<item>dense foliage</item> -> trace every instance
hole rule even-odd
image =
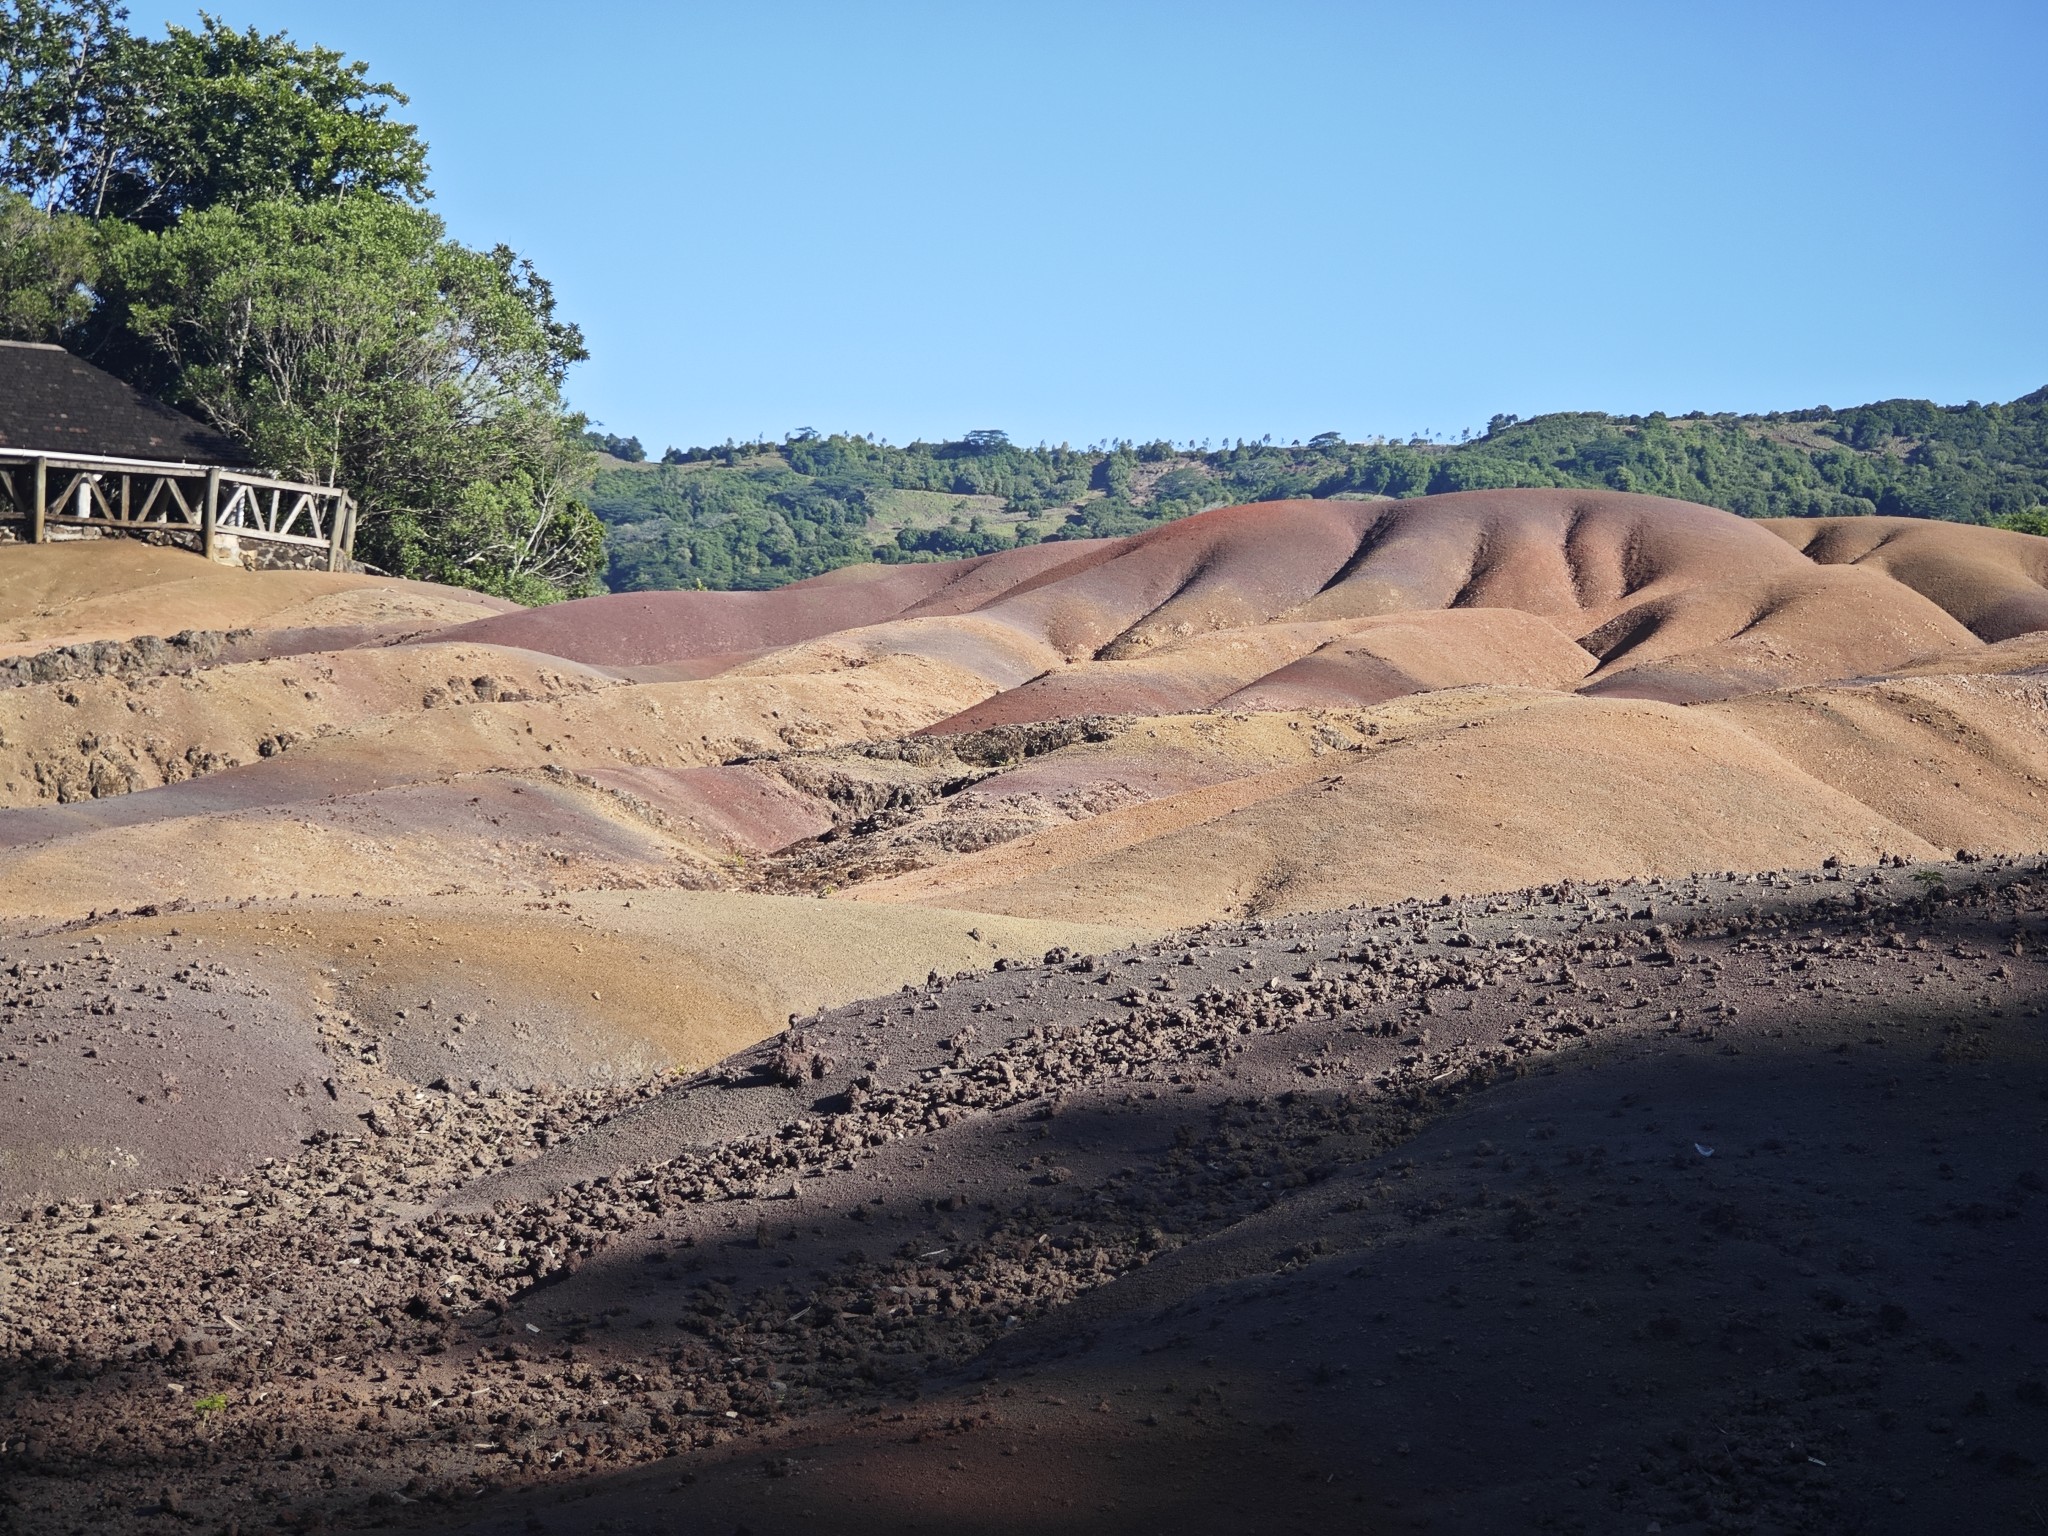
[[[172,26],[161,40],[128,33],[125,10],[108,0],[10,0],[0,7],[0,178],[41,206],[163,229],[189,210],[283,198],[312,201],[356,190],[417,200],[425,195],[426,150],[411,126],[389,120],[388,108],[405,100],[392,85],[369,81],[366,66],[327,49],[298,47],[282,34],[238,32],[203,12],[196,30]]]
[[[583,441],[592,450],[631,463],[641,463],[646,459],[645,449],[637,437],[625,437],[597,431],[588,431],[583,434]]]
[[[1099,455],[1056,449],[1019,449],[997,433],[972,434],[972,440],[897,448],[863,438],[801,432],[781,443],[670,451],[661,465],[599,472],[590,496],[610,529],[611,583],[615,590],[684,586],[760,589],[869,559],[945,558],[1010,546],[1014,537],[971,526],[905,530],[895,542],[878,545],[867,534],[874,494],[896,489],[1001,497],[1015,513],[1042,512],[1087,494]]]
[[[1001,432],[977,431],[956,442],[896,447],[858,437],[798,432],[785,441],[667,451],[660,465],[613,466],[597,474],[590,501],[610,528],[610,583],[617,590],[663,587],[766,588],[862,560],[950,559],[1027,542],[1127,534],[1213,506],[1297,497],[1404,496],[1519,485],[1601,487],[1678,497],[1757,517],[1899,514],[2048,530],[2048,389],[2008,404],[1947,407],[1907,400],[1759,416],[1616,417],[1593,412],[1492,420],[1485,435],[1468,442],[1347,442],[1334,433],[1291,445],[1241,442],[1214,451],[1123,442],[1087,450],[1012,445]],[[933,526],[876,529],[891,490],[1001,499],[1000,514],[962,510]]]
[[[566,367],[584,356],[580,333],[557,318],[550,286],[509,249],[466,249],[426,210],[426,151],[413,128],[388,116],[405,98],[336,52],[202,18],[153,40],[130,33],[112,0],[0,0],[0,336],[58,342],[243,442],[258,463],[291,477],[347,486],[363,507],[357,555],[393,571],[543,601],[596,589],[604,533],[577,491],[594,457],[561,394]]]
[[[1593,414],[1558,415],[1502,425],[1478,441],[1451,451],[1429,483],[1432,491],[1504,485],[1603,485],[1703,502],[1754,517],[1880,515],[1924,517],[1982,523],[2048,503],[2048,389],[2005,405],[1938,406],[1926,401],[1894,400],[1837,411],[1823,408],[1763,417],[1715,416],[1616,418]]]

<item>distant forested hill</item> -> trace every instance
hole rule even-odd
[[[1092,449],[1022,447],[989,430],[952,442],[893,446],[859,437],[797,433],[783,441],[675,451],[647,464],[635,438],[593,438],[608,453],[589,500],[608,527],[610,585],[616,590],[686,587],[763,589],[866,560],[902,562],[990,552],[1019,543],[1128,533],[1218,505],[1298,497],[1404,497],[1457,490],[1527,486],[1601,487],[1680,497],[1754,517],[1904,515],[2048,530],[2048,388],[2007,404],[1943,406],[1913,399],[1755,416],[1554,414],[1525,421],[1496,416],[1483,436],[1465,442],[1347,442],[1329,433],[1298,444],[1246,443],[1210,450],[1159,442]]]

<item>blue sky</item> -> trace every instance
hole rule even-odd
[[[224,17],[348,50],[405,90],[432,150],[437,210],[465,242],[513,244],[551,278],[594,354],[570,379],[576,405],[654,448],[815,429],[873,431],[898,442],[996,426],[1025,441],[1456,434],[1498,411],[1761,409],[1895,397],[2006,399],[2048,382],[2048,4],[1939,4],[1079,4],[536,4],[521,0],[209,0]],[[190,19],[198,7],[130,2],[134,25]]]

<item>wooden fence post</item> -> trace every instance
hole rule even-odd
[[[341,552],[347,506],[346,494],[337,493],[329,511],[330,521],[329,544],[327,568],[330,573],[340,570]]]
[[[205,559],[212,562],[216,555],[216,526],[217,522],[221,471],[217,466],[208,469],[205,499],[202,517],[202,552]]]
[[[30,542],[39,544],[45,540],[47,508],[47,460],[38,456],[34,461],[33,482],[33,499],[31,511]]]

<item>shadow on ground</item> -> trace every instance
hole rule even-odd
[[[2048,1245],[2048,1065],[2036,991],[1977,1011],[1892,1012],[1784,1030],[1765,1022],[1732,1051],[1659,1041],[1585,1052],[1541,1074],[1472,1094],[1394,1152],[1342,1167],[1080,1299],[886,1407],[818,1416],[759,1441],[543,1494],[501,1495],[429,1522],[446,1530],[1237,1530],[1678,1531],[2023,1529],[2042,1507],[2048,1428],[2048,1322],[2034,1268]],[[1185,1119],[1168,1098],[1113,1126],[1082,1116],[1055,1133],[1062,1161],[1161,1155]],[[661,1311],[624,1267],[579,1276],[580,1300]],[[804,1271],[831,1258],[798,1233],[771,1262]],[[598,1334],[587,1345],[596,1359],[645,1342]]]

